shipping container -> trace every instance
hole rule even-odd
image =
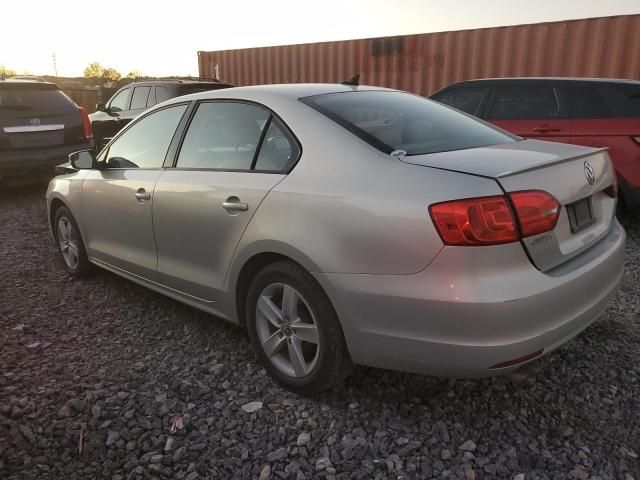
[[[337,83],[346,80],[359,72],[361,84],[384,86],[427,95],[453,82],[476,78],[526,76],[572,76],[640,79],[640,14],[577,20],[411,35],[207,52],[198,52],[199,72],[201,78],[220,78],[237,85],[307,82]]]

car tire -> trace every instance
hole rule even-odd
[[[353,365],[349,356],[341,326],[336,313],[328,297],[319,284],[306,270],[294,262],[282,261],[265,266],[254,278],[249,288],[246,303],[246,317],[249,336],[257,356],[271,376],[290,389],[299,393],[313,393],[323,391],[343,381],[353,371]]]
[[[90,272],[90,264],[82,238],[77,224],[73,216],[67,208],[63,206],[56,210],[54,218],[53,228],[54,236],[56,241],[57,249],[65,269],[72,277],[77,278],[85,277]]]

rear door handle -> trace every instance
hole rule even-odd
[[[533,131],[538,133],[557,132],[561,131],[561,129],[559,128],[553,127],[550,125],[544,125],[542,126],[533,128]]]
[[[137,200],[142,201],[148,200],[151,198],[151,194],[146,192],[144,188],[140,188],[136,191],[135,196]]]
[[[222,203],[222,207],[229,212],[238,212],[247,211],[249,207],[247,203],[241,202],[239,198],[235,196],[230,196]]]

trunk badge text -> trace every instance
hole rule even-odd
[[[31,119],[30,120],[30,124],[33,126],[39,126],[41,122],[39,118],[33,118]]]
[[[584,169],[585,175],[589,184],[594,185],[596,181],[596,178],[593,166],[591,165],[589,161],[585,161],[584,164]]]

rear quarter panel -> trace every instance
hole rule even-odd
[[[299,261],[310,271],[328,273],[393,274],[413,274],[425,268],[444,246],[429,216],[428,209],[429,204],[448,199],[501,194],[495,180],[404,163],[375,149],[301,102],[299,107],[281,115],[302,143],[303,152],[300,161],[290,174],[267,195],[240,242],[231,272],[237,272],[246,259],[268,245]]]

